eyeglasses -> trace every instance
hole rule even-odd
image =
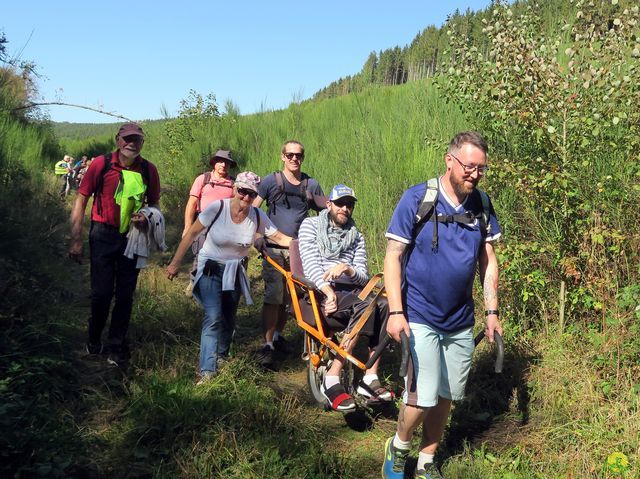
[[[355,200],[351,199],[338,199],[332,202],[335,206],[339,208],[346,207],[351,210],[355,207]]]
[[[456,156],[451,153],[448,154],[455,159],[462,167],[464,171],[466,174],[470,174],[474,172],[475,171],[477,171],[478,175],[484,175],[487,170],[489,169],[489,165],[476,166],[468,165],[461,162]]]
[[[237,188],[237,192],[240,196],[245,197],[243,196],[248,196],[253,199],[257,197],[257,192],[254,191],[250,189],[244,188]]]
[[[144,138],[138,135],[126,135],[128,136],[121,137],[124,142],[129,143],[142,143]]]
[[[290,152],[285,152],[284,155],[287,159],[291,160],[295,158],[302,160],[304,159],[304,153]]]

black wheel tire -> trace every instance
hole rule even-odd
[[[326,371],[330,366],[331,362],[328,358],[329,354],[325,354],[317,368],[314,367],[310,359],[307,362],[307,383],[313,399],[317,405],[326,409],[330,409],[330,404],[326,397],[322,394],[321,389],[324,379]],[[347,360],[341,372],[340,382],[344,385],[346,392],[353,396],[356,388],[354,385],[354,366]],[[310,339],[312,351],[307,351],[307,340],[305,334],[305,345],[304,349],[306,353],[318,353],[318,343],[312,338]]]
[[[307,361],[307,382],[312,397],[317,406],[328,407],[328,402],[321,391],[321,386],[323,382],[327,364],[323,359],[316,369],[309,358]],[[316,340],[307,333],[305,332],[303,350],[306,355],[313,354],[318,354],[319,346]]]
[[[326,364],[321,364],[315,369],[310,360],[308,361],[307,370],[307,380],[310,392],[313,399],[316,405],[328,409],[329,405],[327,400],[321,391],[321,386],[323,382],[326,369]]]

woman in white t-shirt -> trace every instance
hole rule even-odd
[[[200,349],[200,384],[208,381],[216,374],[218,360],[228,355],[235,323],[236,313],[240,296],[244,294],[247,303],[252,304],[248,279],[244,263],[250,248],[253,244],[257,234],[262,234],[272,242],[287,247],[292,239],[277,230],[266,214],[257,208],[252,207],[252,203],[256,196],[260,177],[251,172],[243,172],[238,175],[235,181],[233,198],[215,201],[205,208],[183,237],[173,258],[167,269],[167,275],[170,280],[176,277],[182,259],[194,240],[202,231],[206,231],[206,238],[203,246],[198,255],[198,265],[194,283],[193,296],[205,310],[202,331]]]

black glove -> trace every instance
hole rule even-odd
[[[266,253],[266,244],[265,239],[263,236],[259,236],[255,239],[254,244],[254,246],[258,251],[261,255]]]

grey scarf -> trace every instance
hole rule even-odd
[[[323,258],[330,259],[337,259],[342,252],[350,248],[356,242],[358,231],[353,220],[350,218],[344,226],[333,226],[329,217],[329,211],[325,209],[318,214],[317,241],[320,254]]]

